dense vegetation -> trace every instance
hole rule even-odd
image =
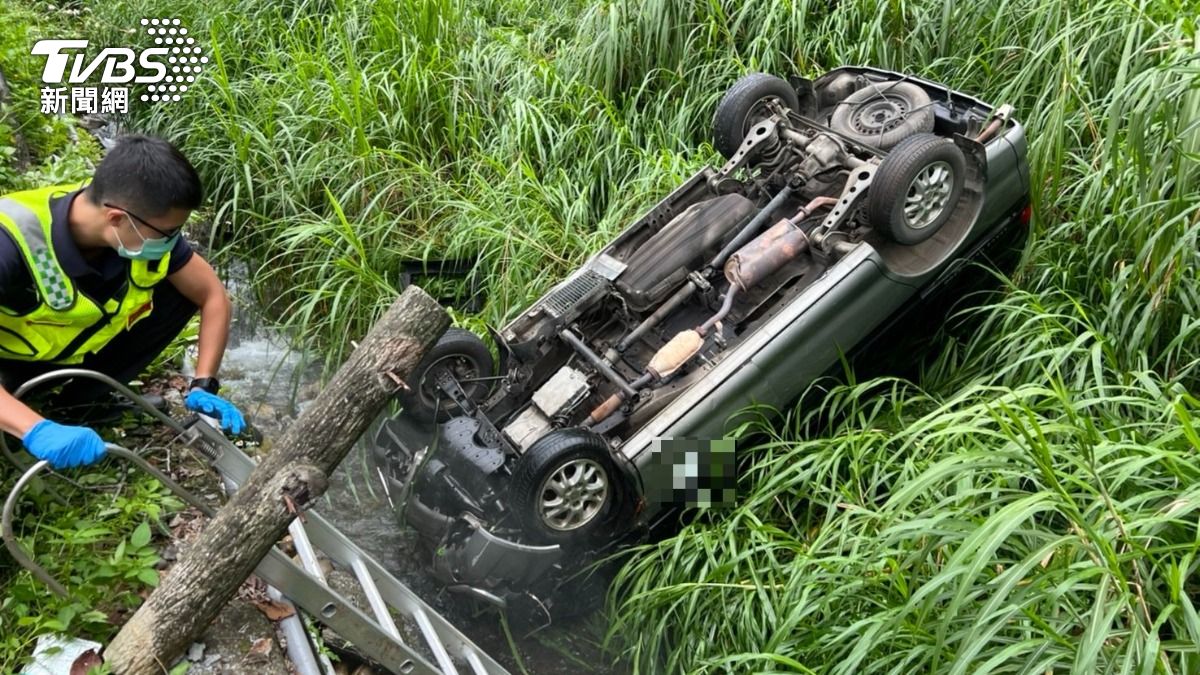
[[[0,70],[4,80],[2,89],[7,89],[9,94],[0,109],[0,191],[8,191],[64,182],[89,176],[91,164],[100,158],[100,145],[88,134],[78,132],[70,118],[41,114],[38,94],[43,59],[30,53],[33,44],[41,38],[61,38],[64,30],[73,30],[66,21],[46,17],[24,3],[2,2],[0,10]]]
[[[1015,107],[1031,138],[1036,231],[1026,259],[1003,298],[982,310],[973,334],[944,340],[916,382],[870,381],[834,388],[820,405],[756,427],[764,435],[737,509],[703,514],[677,536],[636,553],[613,591],[614,630],[643,672],[776,669],[821,672],[1195,672],[1200,621],[1191,599],[1198,543],[1200,309],[1197,156],[1200,146],[1199,50],[1193,6],[1180,2],[721,1],[303,0],[289,3],[128,0],[85,4],[94,34],[117,39],[142,16],[178,16],[205,36],[213,64],[182,101],[137,114],[135,124],[180,140],[214,192],[215,240],[258,264],[256,281],[280,318],[335,358],[393,296],[402,260],[475,256],[487,302],[475,320],[501,322],[715,153],[707,143],[707,123],[724,87],[745,71],[812,74],[842,63],[866,63],[916,73]],[[815,436],[810,420],[834,420]]]

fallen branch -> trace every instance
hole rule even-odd
[[[125,625],[104,652],[105,661],[120,675],[156,675],[163,672],[198,638],[278,540],[298,513],[326,491],[327,479],[404,380],[413,371],[422,355],[446,329],[450,320],[438,303],[416,286],[409,286],[376,324],[330,382],[283,435],[273,450],[259,462],[252,474],[214,518],[163,581]]]

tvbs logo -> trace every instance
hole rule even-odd
[[[100,96],[103,100],[127,103],[128,87],[114,87],[110,85],[146,85],[145,91],[140,97],[142,101],[163,102],[178,101],[199,76],[208,60],[195,40],[177,18],[140,19],[147,34],[153,38],[154,46],[138,50],[130,47],[106,47],[94,55],[87,52],[91,41],[84,39],[50,39],[38,41],[31,50],[32,55],[46,57],[41,79],[46,86],[42,90],[43,109],[49,112],[63,112],[59,110],[49,110],[59,97],[65,103],[68,88],[71,94],[72,112],[111,112],[107,110],[75,110],[76,98],[82,98],[86,109],[88,94],[94,100],[98,95],[96,86],[83,86],[92,81],[103,86]]]

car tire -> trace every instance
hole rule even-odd
[[[883,159],[875,175],[867,197],[867,213],[871,225],[887,239],[903,245],[915,245],[932,237],[949,219],[963,192],[966,164],[963,153],[951,140],[930,134],[917,134],[901,142]]]
[[[449,328],[428,352],[422,358],[410,378],[410,391],[398,396],[403,406],[403,413],[417,420],[428,423],[445,421],[450,418],[455,407],[437,387],[434,377],[440,368],[448,367],[459,380],[466,380],[493,377],[495,369],[495,362],[488,348],[481,339],[469,331],[458,328]],[[476,381],[461,384],[469,399],[478,403],[485,399],[490,390],[489,381]]]
[[[762,73],[753,73],[740,78],[728,90],[716,108],[713,121],[713,139],[715,148],[727,159],[734,157],[754,122],[767,118],[770,114],[764,106],[771,99],[779,99],[788,109],[799,111],[799,99],[796,91],[788,82],[778,77]]]
[[[510,502],[519,524],[530,540],[547,544],[585,544],[611,533],[610,526],[622,497],[618,481],[623,480],[610,455],[607,443],[597,433],[579,428],[554,430],[537,440],[516,462],[510,487]]]
[[[884,150],[894,147],[901,141],[917,133],[928,133],[934,129],[935,117],[930,96],[919,86],[910,82],[892,81],[871,84],[854,92],[837,104],[831,117],[830,125],[834,130],[863,145]]]

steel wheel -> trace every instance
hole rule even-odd
[[[907,225],[916,230],[924,229],[936,222],[946,206],[954,185],[954,174],[949,164],[944,161],[936,161],[926,166],[911,182],[905,198],[904,213]]]
[[[878,136],[899,126],[906,118],[908,107],[901,98],[891,99],[883,97],[872,100],[855,109],[851,116],[851,125],[859,133],[868,136]]]
[[[606,471],[595,461],[587,458],[579,458],[565,463],[546,478],[541,487],[540,517],[547,527],[564,532],[574,530],[587,524],[598,515],[607,501],[609,488]]]
[[[914,134],[931,132],[934,127],[935,117],[929,95],[919,86],[911,82],[898,81],[872,83],[859,89],[837,103],[830,119],[830,126],[836,131],[861,144],[881,149],[889,149]]]

